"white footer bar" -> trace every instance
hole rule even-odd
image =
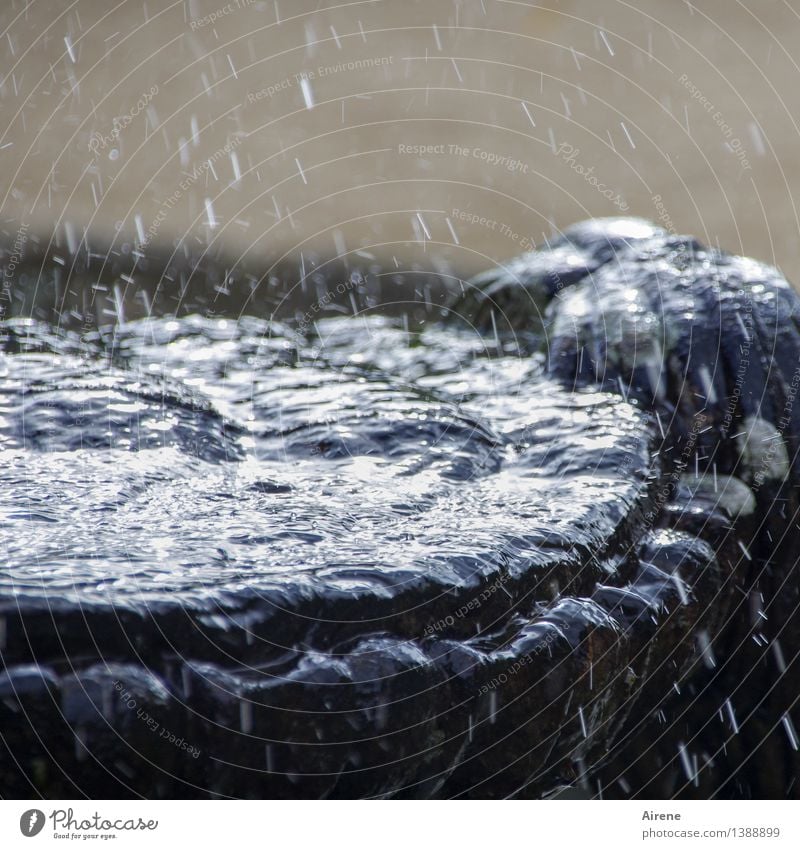
[[[0,847],[79,844],[143,847],[217,847],[221,849],[243,849],[248,846],[333,849],[424,849],[441,846],[450,849],[505,849],[509,847],[587,847],[591,849],[620,848],[638,845],[656,847],[734,846],[739,847],[800,847],[800,802],[752,801],[675,802],[605,801],[427,802],[405,801],[96,801],[21,801],[0,801]]]

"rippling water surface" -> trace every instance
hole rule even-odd
[[[323,320],[312,338],[302,339],[289,329],[253,319],[214,320],[193,316],[136,322],[82,341],[22,320],[11,324],[6,347],[17,352],[2,360],[2,511],[8,544],[0,587],[32,603],[137,606],[180,600],[181,606],[261,596],[278,612],[289,605],[315,619],[367,620],[393,614],[404,631],[430,616],[437,595],[494,573],[526,573],[532,560],[549,566],[548,547],[559,544],[559,528],[588,547],[609,530],[598,522],[597,500],[618,494],[618,521],[642,481],[619,476],[620,456],[638,448],[637,413],[616,399],[595,392],[572,396],[542,378],[540,359],[493,352],[476,336],[440,327],[414,335],[383,317]],[[370,597],[363,609],[352,606],[363,595]]]

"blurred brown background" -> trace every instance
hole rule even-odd
[[[357,0],[339,3],[313,0],[146,0],[57,2],[6,0],[1,13],[0,156],[4,248],[33,233],[73,249],[85,235],[91,250],[126,243],[146,248],[177,239],[269,259],[311,251],[324,256],[351,252],[400,267],[412,257],[435,268],[452,267],[468,272],[508,258],[580,218],[629,212],[778,265],[798,284],[798,226],[800,83],[800,3],[795,0],[639,0],[634,4],[616,0]]]

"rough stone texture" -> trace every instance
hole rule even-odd
[[[576,224],[557,245],[475,280],[457,310],[487,341],[454,326],[431,327],[410,347],[404,329],[385,319],[325,321],[311,340],[254,318],[224,323],[198,317],[137,322],[83,341],[35,322],[6,323],[0,381],[0,506],[5,554],[0,572],[0,733],[0,796],[542,796],[572,784],[588,795],[796,796],[797,755],[787,736],[798,691],[797,416],[793,403],[800,357],[796,296],[774,269],[704,248],[639,221],[613,220]]]

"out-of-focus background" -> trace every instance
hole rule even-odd
[[[636,214],[731,250],[777,264],[793,282],[800,282],[798,235],[800,83],[800,3],[795,0],[542,0],[178,0],[32,0],[6,0],[0,13],[0,180],[3,254],[17,264],[35,245],[66,253],[83,244],[91,251],[147,251],[177,242],[257,261],[343,255],[397,269],[412,262],[468,274],[536,246],[571,222],[591,216]],[[6,287],[13,298],[13,267]]]

